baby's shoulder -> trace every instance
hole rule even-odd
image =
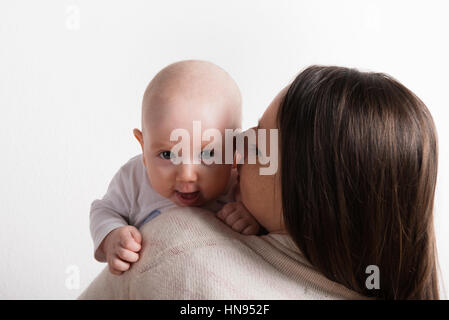
[[[143,158],[142,154],[140,154],[133,157],[120,167],[119,172],[122,176],[124,178],[129,178],[135,180],[140,180],[145,172],[146,172],[145,167],[143,162]]]
[[[130,170],[140,169],[144,167],[143,160],[143,155],[141,154],[139,154],[131,158],[123,165],[122,165],[120,169],[123,170],[127,170],[132,171]]]

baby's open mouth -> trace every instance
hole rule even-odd
[[[200,192],[198,191],[187,193],[176,191],[176,196],[177,198],[182,204],[187,205],[192,205],[196,203],[200,196]]]

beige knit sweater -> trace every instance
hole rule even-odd
[[[270,234],[263,236],[244,236],[233,231],[214,216],[211,212],[198,208],[175,208],[160,215],[142,227],[143,244],[139,261],[134,264],[129,271],[119,276],[112,275],[106,267],[82,294],[78,299],[364,299],[360,295],[324,277],[307,262],[289,236],[280,234]]]

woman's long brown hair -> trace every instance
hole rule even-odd
[[[312,66],[300,73],[292,83],[282,101],[277,115],[280,133],[282,202],[284,220],[287,229],[299,248],[312,264],[328,278],[364,295],[381,299],[439,299],[436,265],[437,258],[433,225],[433,208],[437,171],[437,137],[432,117],[423,102],[402,84],[386,74],[362,72],[349,68]],[[380,273],[380,289],[370,289],[365,285],[368,275],[366,268],[370,265],[378,266]]]

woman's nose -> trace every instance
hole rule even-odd
[[[192,164],[180,164],[179,167],[179,171],[177,177],[177,181],[186,182],[193,182],[197,181],[198,177],[196,165]]]

